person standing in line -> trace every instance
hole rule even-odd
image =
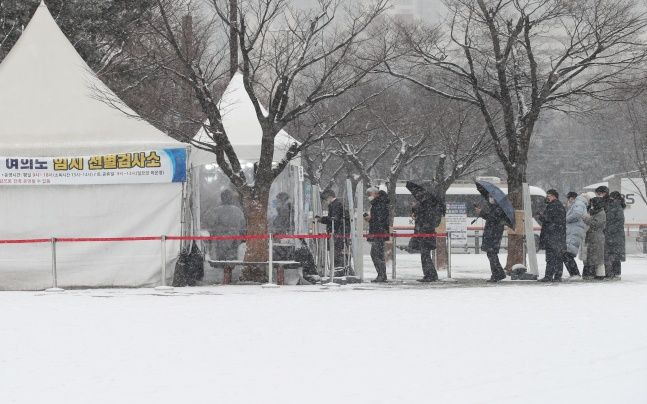
[[[609,194],[609,198],[607,204],[605,238],[605,274],[608,279],[620,278],[621,274],[621,262],[625,260],[625,231],[624,227],[625,223],[624,212],[626,205],[623,197],[619,192],[615,191]]]
[[[546,203],[546,208],[541,214],[537,215],[537,221],[541,224],[540,245],[545,249],[546,255],[546,269],[544,278],[538,280],[541,282],[561,282],[563,267],[563,256],[566,250],[566,210],[560,201],[558,192],[553,189],[547,190]]]
[[[445,210],[444,201],[439,197],[435,191],[428,191],[421,186],[410,181],[407,181],[406,186],[416,200],[414,234],[426,234],[435,235],[435,230],[441,222]],[[429,237],[420,237],[418,245],[420,249],[423,278],[418,282],[433,282],[438,280],[438,275],[431,256],[431,251],[436,249],[436,237],[431,236]]]
[[[385,254],[385,243],[387,239],[383,237],[370,237],[370,235],[383,234],[389,233],[389,207],[390,203],[387,193],[375,187],[371,187],[366,190],[371,205],[369,213],[364,215],[368,221],[369,227],[368,231],[369,235],[367,239],[371,244],[371,250],[370,254],[378,276],[371,282],[381,283],[387,281]]]
[[[345,236],[350,231],[342,202],[338,200],[334,191],[328,189],[321,192],[321,199],[327,210],[327,217],[322,217],[316,216],[315,219],[326,225],[328,233],[334,235],[334,264],[335,268],[345,267],[345,255],[344,251],[346,243]]]
[[[575,260],[587,231],[587,227],[582,217],[587,213],[587,201],[586,197],[571,191],[567,195],[566,230],[566,250],[563,257],[564,263],[570,275],[569,279],[576,280],[581,278],[578,266]]]
[[[586,246],[586,256],[583,271],[583,279],[590,280],[594,278],[599,279],[604,279],[605,273],[604,265],[605,249],[605,242],[606,214],[604,210],[604,200],[599,197],[595,197],[590,200],[590,204],[588,210],[588,214],[583,217],[584,222],[588,225],[585,242]]]
[[[477,216],[485,219],[485,224],[482,239],[481,248],[486,254],[490,264],[491,276],[488,281],[493,283],[498,282],[506,278],[506,274],[500,262],[498,255],[506,221],[506,216],[504,211],[491,196],[489,196],[483,209],[480,205],[475,207],[475,211]]]

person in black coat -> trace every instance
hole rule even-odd
[[[501,264],[498,256],[505,225],[508,219],[504,211],[490,195],[484,207],[478,206],[475,208],[477,216],[485,219],[485,224],[481,246],[481,250],[485,252],[490,263],[491,277],[487,282],[497,282],[506,278],[506,274]]]
[[[367,239],[371,244],[371,258],[377,272],[377,278],[371,282],[386,282],[387,278],[384,246],[387,238],[383,237],[370,237],[370,235],[380,234],[381,235],[389,233],[389,207],[390,203],[387,193],[375,187],[371,187],[367,189],[367,194],[371,205],[369,214],[365,214],[369,226],[368,230],[369,236]]]
[[[334,191],[330,190],[326,190],[321,193],[321,198],[324,205],[327,205],[327,217],[322,217],[316,216],[315,219],[326,225],[328,234],[334,234],[334,266],[337,268],[345,266],[345,257],[346,235],[350,233],[350,228],[343,204],[336,197]]]
[[[619,278],[621,275],[621,262],[625,260],[626,253],[625,248],[625,224],[624,211],[626,204],[622,195],[619,192],[615,191],[609,194],[606,213],[605,244],[605,270],[607,278]]]
[[[414,212],[415,217],[414,234],[435,234],[435,229],[440,223],[445,212],[445,205],[443,199],[434,191],[428,191],[421,186],[408,180],[406,187],[411,193],[417,202]],[[420,249],[423,274],[423,278],[418,281],[422,282],[432,282],[438,280],[438,275],[431,256],[431,251],[436,249],[436,236],[430,237],[420,237],[418,245]]]
[[[563,269],[563,256],[566,250],[566,211],[564,206],[559,200],[559,194],[555,189],[547,190],[546,207],[544,211],[536,216],[537,221],[541,224],[540,242],[540,246],[544,248],[546,253],[546,269],[544,278],[540,279],[541,282],[548,282],[553,281],[557,282],[561,281]]]

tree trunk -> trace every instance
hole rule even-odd
[[[253,195],[247,195],[243,199],[243,207],[247,222],[247,235],[263,235],[268,234],[267,218],[269,195],[269,191]],[[246,241],[246,248],[245,261],[256,262],[264,262],[268,260],[268,239],[252,239]],[[259,266],[250,265],[244,267],[241,280],[251,282],[259,282],[264,283],[268,281],[267,272],[267,266],[263,265]]]
[[[523,189],[522,185],[525,179],[525,170],[518,169],[508,172],[508,197],[515,210],[523,210]],[[523,264],[524,260],[524,235],[510,234],[508,236],[508,252],[505,270],[509,272],[514,264]]]
[[[238,43],[237,30],[238,26],[237,21],[237,6],[238,0],[229,0],[229,18],[230,26],[229,41],[230,63],[229,69],[230,73],[230,78],[234,76],[238,69]]]

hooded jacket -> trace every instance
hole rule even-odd
[[[421,186],[412,182],[408,181],[405,186],[411,193],[416,200],[417,204],[414,210],[415,218],[415,224],[414,233],[419,234],[435,234],[435,229],[440,223],[445,212],[444,202],[435,191],[428,191]],[[436,249],[436,237],[429,237],[427,238],[420,238],[419,246],[431,249]]]
[[[577,196],[575,201],[568,209],[566,215],[566,236],[567,252],[576,257],[586,234],[587,226],[583,219],[587,212],[587,200],[583,195]]]
[[[369,225],[368,234],[385,234],[389,232],[389,208],[390,202],[387,193],[381,190],[380,190],[376,198],[371,201]],[[369,237],[367,241],[373,241],[374,239]]]

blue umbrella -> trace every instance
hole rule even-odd
[[[506,215],[513,229],[515,226],[515,210],[512,205],[507,196],[502,190],[493,184],[486,181],[475,181],[477,189],[486,199],[488,196],[492,196],[495,201],[502,209]]]

